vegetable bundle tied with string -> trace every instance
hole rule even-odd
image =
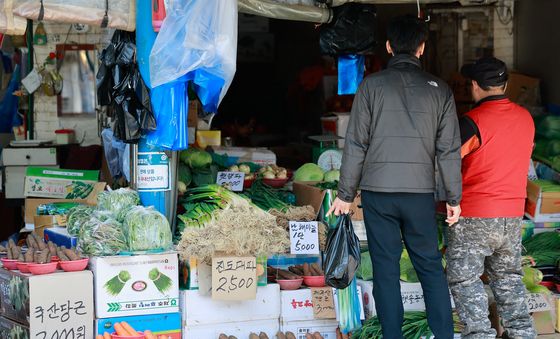
[[[277,225],[275,217],[259,208],[246,199],[217,185],[208,185],[204,190],[217,199],[221,199],[224,203],[209,214],[209,219],[205,222],[204,227],[185,227],[177,248],[182,259],[187,259],[191,257],[195,257],[205,262],[210,262],[214,252],[222,252],[229,255],[241,256],[245,255],[256,256],[275,253],[284,253],[289,247],[289,233],[282,227]]]

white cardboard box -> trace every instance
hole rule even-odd
[[[4,323],[3,328],[10,320],[19,323],[24,331],[29,331],[29,338],[77,338],[92,339],[94,314],[93,305],[93,279],[91,271],[71,272],[60,272],[44,275],[36,275],[22,274],[17,271],[7,271],[0,268],[0,313],[7,319]]]
[[[240,339],[248,338],[251,333],[256,333],[257,335],[261,332],[265,332],[269,338],[275,338],[276,334],[279,330],[279,323],[278,319],[264,320],[243,322],[225,323],[196,326],[187,326],[183,328],[183,339],[217,339],[221,333],[225,334],[228,336],[234,336]]]
[[[227,301],[213,300],[210,295],[204,296],[197,290],[184,290],[180,291],[180,302],[183,318],[183,325],[189,327],[194,327],[204,325],[238,322],[268,320],[273,319],[278,320],[280,316],[281,305],[280,302],[280,289],[278,284],[271,284],[257,288],[257,295],[255,300],[239,301]]]
[[[300,289],[296,290],[281,290],[281,311],[280,318],[282,322],[308,321],[315,320],[314,316],[312,298],[311,289]],[[365,318],[365,314],[363,308],[363,303],[362,290],[360,286],[358,286],[358,293],[360,300],[360,308],[361,310],[360,317],[363,321]],[[338,310],[335,292],[333,288],[333,293],[334,299],[335,309],[338,319]]]
[[[420,283],[409,283],[401,282],[401,294],[404,311],[424,311],[426,310],[422,288]],[[368,319],[376,315],[375,302],[372,293],[373,285],[373,281],[366,281],[358,279],[357,284],[361,287],[363,295],[362,296],[366,318]],[[454,309],[454,302],[450,293],[451,304]]]
[[[289,331],[293,333],[297,339],[306,339],[305,337],[307,333],[313,333],[318,332],[322,335],[324,339],[336,339],[336,330],[338,327],[338,322],[335,320],[310,320],[306,321],[282,321],[280,325],[280,330],[285,333]]]
[[[90,268],[94,274],[94,282],[96,313],[97,318],[102,318],[179,312],[178,267],[178,258],[176,253],[165,253],[161,254],[124,256],[95,257],[90,260]],[[106,286],[108,281],[117,277],[124,271],[128,272],[129,277],[124,283],[121,290],[115,294],[110,294]],[[167,278],[171,279],[171,284],[165,289],[160,291],[155,283]],[[158,279],[152,280],[149,272],[155,269],[159,272]]]

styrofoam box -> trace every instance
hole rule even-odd
[[[281,308],[282,306],[280,317],[282,322],[308,321],[315,320],[313,310],[311,289],[300,289],[296,290],[281,290]],[[359,298],[360,298],[360,318],[365,321],[365,314],[363,310],[363,306],[362,287],[357,286]],[[335,310],[338,318],[338,309],[336,299],[336,295],[334,295]],[[335,288],[332,293],[336,293]]]
[[[256,333],[257,335],[261,332],[266,333],[269,338],[275,338],[276,334],[280,328],[278,319],[272,319],[268,320],[262,320],[242,322],[223,323],[195,326],[187,326],[183,328],[183,339],[217,339],[221,333],[225,334],[228,336],[234,336],[238,338],[248,338],[251,333]]]
[[[426,310],[422,288],[420,283],[409,283],[401,282],[401,294],[404,311],[424,311]],[[357,284],[361,287],[364,309],[367,319],[368,319],[376,315],[375,302],[372,293],[373,285],[373,281],[366,281],[358,279]],[[453,308],[455,307],[453,299],[450,293],[451,303]]]
[[[313,333],[318,332],[322,335],[324,339],[336,339],[336,330],[338,327],[338,322],[335,320],[310,320],[306,321],[282,321],[280,325],[280,331],[285,333],[289,331],[293,333],[297,339],[306,339],[305,337],[307,333]]]
[[[235,322],[271,320],[272,319],[278,320],[280,316],[281,305],[280,304],[280,289],[278,284],[271,284],[257,288],[256,300],[236,301],[228,301],[214,300],[209,296],[201,295],[198,290],[186,290],[180,291],[180,308],[183,314],[183,325],[189,327],[195,326]]]

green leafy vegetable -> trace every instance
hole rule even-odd
[[[179,163],[178,168],[178,180],[182,182],[187,186],[191,185],[192,179],[192,175],[191,171],[188,166],[183,163]]]
[[[69,210],[67,217],[67,230],[69,234],[73,236],[78,236],[81,225],[88,220],[89,220],[94,211],[94,209],[88,206],[84,205],[79,205]]]
[[[172,244],[172,237],[169,223],[165,216],[158,211],[151,207],[135,206],[128,210],[126,214],[123,226],[129,250],[134,251],[140,251],[161,249],[165,250],[170,248]]]
[[[294,174],[294,181],[322,181],[324,177],[324,173],[322,169],[317,165],[313,163],[306,163],[299,168]]]
[[[370,254],[366,251],[361,253],[361,259],[360,264],[357,271],[356,272],[356,276],[361,279],[364,280],[372,280],[373,278],[373,268]]]
[[[113,219],[109,219],[102,221],[92,216],[89,220],[84,223],[80,229],[78,237],[78,249],[87,255],[94,256],[115,255],[128,249],[125,236],[122,228],[122,224]]]
[[[250,199],[255,205],[264,210],[267,211],[274,209],[284,212],[291,206],[283,201],[284,195],[281,190],[275,189],[263,183],[261,179],[257,179],[250,188],[244,192],[244,195]]]
[[[117,190],[111,191],[105,191],[98,194],[97,201],[98,208],[101,210],[109,211],[115,216],[117,221],[122,222],[128,209],[139,204],[140,200],[137,192],[128,188],[122,188]]]

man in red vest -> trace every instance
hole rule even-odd
[[[448,230],[447,269],[448,279],[460,319],[465,325],[462,338],[496,338],[496,332],[491,326],[488,316],[488,298],[480,278],[486,270],[505,330],[504,338],[535,338],[536,334],[525,301],[526,290],[522,280],[521,251],[521,225],[526,195],[526,184],[534,134],[534,123],[528,111],[509,100],[505,95],[508,76],[506,64],[495,58],[483,58],[472,64],[463,66],[462,72],[472,83],[472,94],[477,106],[461,118],[463,197],[461,205],[463,218]]]

